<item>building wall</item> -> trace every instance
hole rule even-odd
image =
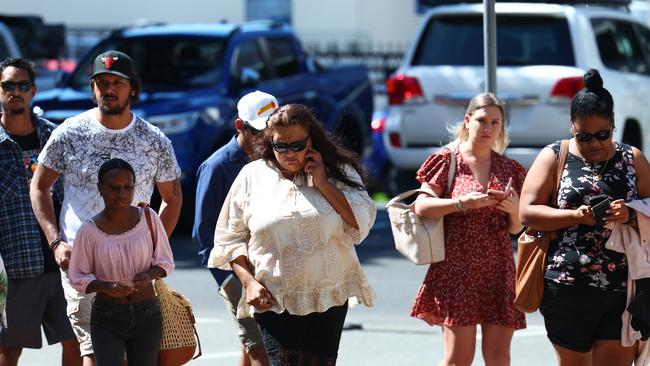
[[[4,1],[0,9],[0,13],[11,15],[41,15],[47,23],[63,23],[69,28],[109,29],[151,22],[183,23],[190,22],[211,22],[225,19],[238,24],[246,19],[246,6],[250,0],[187,0],[183,1],[147,0],[115,0],[103,1],[59,0],[53,1],[31,0]],[[302,0],[290,0],[292,12],[291,17],[293,25],[299,36],[309,43],[314,43],[322,45],[335,44],[344,48],[351,42],[356,42],[364,47],[371,44],[375,47],[390,47],[395,44],[404,45],[410,40],[419,23],[421,17],[415,12],[416,0],[330,0],[326,1]]]
[[[71,28],[112,28],[135,25],[145,21],[175,23],[220,21],[224,19],[237,23],[242,22],[245,16],[245,0],[193,0],[177,1],[155,0],[114,0],[100,1],[64,0],[21,0],[19,1],[2,1],[0,8],[1,13],[11,15],[42,15],[47,23],[62,23]]]

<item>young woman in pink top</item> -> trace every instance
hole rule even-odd
[[[96,363],[100,366],[107,365],[122,366],[125,352],[130,364],[156,366],[162,332],[162,321],[159,302],[153,289],[152,280],[167,276],[174,268],[172,252],[166,235],[156,235],[157,243],[153,242],[145,214],[148,209],[153,220],[152,230],[164,234],[164,227],[156,214],[148,208],[139,208],[132,206],[135,173],[131,165],[120,159],[110,159],[101,166],[98,175],[98,187],[105,204],[105,209],[83,224],[75,238],[69,271],[69,276],[77,290],[83,293],[96,293],[91,312],[91,335]]]

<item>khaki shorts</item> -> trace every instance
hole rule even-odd
[[[253,317],[249,317],[240,319],[237,318],[237,309],[242,293],[243,286],[239,279],[233,274],[228,282],[225,283],[219,290],[219,294],[224,298],[227,308],[231,314],[237,328],[238,337],[248,352],[253,348],[263,345],[261,334],[257,322]]]
[[[80,344],[80,352],[82,356],[93,355],[93,351],[90,333],[90,320],[92,305],[95,293],[85,294],[78,292],[72,285],[66,271],[61,271],[61,277],[62,285],[67,303],[67,314],[75,334]]]

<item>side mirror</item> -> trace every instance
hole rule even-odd
[[[261,78],[259,72],[251,68],[245,67],[241,69],[239,80],[241,88],[251,88],[257,86]]]

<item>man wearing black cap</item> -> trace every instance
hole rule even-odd
[[[97,175],[99,167],[106,161],[113,158],[120,158],[130,163],[135,171],[134,202],[149,202],[155,184],[162,198],[160,217],[169,236],[172,232],[179,218],[182,201],[179,179],[181,171],[175,158],[170,140],[157,128],[132,113],[130,109],[132,103],[137,103],[141,88],[131,57],[119,51],[107,51],[96,57],[89,83],[97,107],[66,120],[56,129],[38,157],[40,163],[34,174],[30,194],[34,211],[52,249],[57,263],[62,271],[62,282],[68,305],[68,316],[79,341],[81,354],[84,358],[84,365],[94,365],[90,328],[90,316],[92,296],[77,292],[71,285],[66,272],[76,233],[83,221],[88,220],[103,209],[103,202],[97,188]],[[59,228],[56,224],[49,190],[59,176],[63,176],[64,194]]]

